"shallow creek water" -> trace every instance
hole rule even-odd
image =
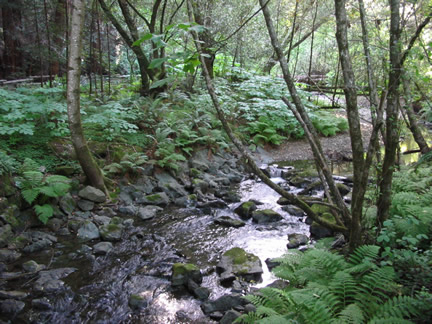
[[[135,219],[134,225],[128,229],[122,241],[115,244],[112,252],[105,256],[94,256],[90,253],[81,253],[76,249],[83,244],[74,239],[59,237],[59,242],[53,250],[30,256],[34,260],[53,269],[63,267],[73,267],[79,269],[64,279],[65,289],[50,300],[55,307],[51,310],[43,311],[26,309],[12,323],[182,323],[211,323],[209,319],[204,316],[200,308],[200,302],[187,294],[179,295],[171,292],[170,277],[172,264],[176,262],[196,263],[205,274],[203,285],[212,291],[209,299],[214,299],[224,294],[230,293],[230,289],[223,288],[218,282],[218,276],[212,271],[222,253],[233,247],[240,247],[260,257],[264,270],[263,281],[254,285],[260,287],[270,284],[275,279],[264,264],[266,259],[280,256],[287,252],[287,233],[309,233],[309,227],[304,223],[304,219],[292,216],[282,210],[276,202],[280,196],[261,182],[249,179],[242,182],[237,189],[243,202],[253,198],[263,203],[257,208],[262,209],[270,208],[283,215],[283,220],[274,224],[256,225],[249,220],[243,228],[228,228],[215,224],[214,220],[220,216],[230,216],[237,218],[232,210],[240,204],[235,202],[224,209],[168,208],[151,220],[145,221]],[[147,307],[140,310],[131,310],[128,304],[130,294],[139,294],[147,299]],[[25,290],[31,286],[31,279],[16,282],[14,289]],[[279,176],[280,169],[274,168],[273,181],[284,184],[284,180]],[[291,192],[295,192],[296,188],[290,187]],[[95,243],[88,243],[89,247]]]

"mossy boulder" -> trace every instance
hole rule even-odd
[[[247,252],[241,248],[237,247],[234,247],[223,254],[220,261],[216,267],[216,271],[220,276],[220,281],[223,286],[230,286],[236,277],[240,277],[246,281],[260,281],[263,271],[261,262],[259,258],[253,254]]]
[[[245,222],[232,218],[228,216],[221,216],[214,221],[214,223],[227,227],[231,227],[238,228],[244,226],[245,226]]]
[[[255,202],[251,201],[241,203],[236,209],[235,207],[234,212],[238,214],[242,219],[250,219],[252,216],[252,212],[256,210],[257,208]]]
[[[187,263],[175,263],[172,267],[172,275],[171,279],[172,283],[172,286],[177,287],[182,286],[187,287],[189,279],[198,284],[202,284],[202,275],[200,270],[195,264]]]
[[[110,224],[104,225],[100,227],[100,234],[102,239],[106,241],[120,241],[123,231],[123,227],[122,225],[111,222]]]
[[[342,197],[343,196],[344,196],[351,192],[351,191],[350,187],[342,183],[336,183],[336,186]]]
[[[154,205],[163,207],[167,206],[170,202],[169,198],[165,192],[160,192],[153,194],[149,195],[139,198],[136,202],[140,204],[149,205]]]
[[[148,301],[146,297],[140,294],[133,294],[129,296],[129,301],[128,303],[131,308],[137,310],[142,309],[147,307],[148,303]]]
[[[305,234],[294,233],[288,235],[288,241],[287,248],[290,249],[296,248],[302,245],[304,245],[308,243],[309,239]]]
[[[82,198],[91,201],[98,203],[102,203],[106,201],[106,197],[104,192],[98,189],[91,186],[88,186],[83,189],[79,191],[78,195]]]
[[[253,221],[259,224],[263,224],[267,223],[276,222],[282,219],[282,216],[278,213],[270,209],[265,209],[263,210],[259,210],[252,212],[252,215]]]

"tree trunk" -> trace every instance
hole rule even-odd
[[[398,109],[399,105],[399,99],[400,95],[399,90],[401,75],[401,63],[400,24],[400,15],[399,11],[400,5],[400,0],[390,0],[391,17],[390,24],[390,62],[389,81],[386,112],[386,140],[385,153],[382,170],[382,177],[380,185],[380,190],[378,200],[378,226],[381,227],[384,221],[388,219],[391,202],[391,191],[393,175],[396,158],[396,153],[399,143]]]
[[[3,64],[3,72],[0,72],[2,78],[25,76],[20,74],[24,74],[24,63],[22,49],[22,21],[21,9],[22,7],[22,0],[16,0],[11,3],[7,3],[2,8],[3,39],[4,41]]]
[[[101,190],[109,197],[101,170],[93,158],[85,140],[81,122],[80,107],[80,87],[81,65],[81,59],[84,17],[85,0],[75,0],[73,4],[71,20],[71,26],[69,50],[68,65],[67,103],[67,110],[72,142],[79,162],[87,178],[93,186]]]
[[[55,12],[53,26],[53,40],[54,54],[52,60],[52,65],[51,69],[53,74],[61,76],[64,73],[65,69],[64,65],[62,65],[64,62],[62,52],[64,48],[65,42],[65,36],[67,29],[67,0],[58,0]]]

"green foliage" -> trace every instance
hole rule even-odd
[[[0,152],[0,176],[7,174],[12,174],[16,169],[18,164],[16,160],[12,157],[8,155],[4,152],[1,149]]]
[[[312,249],[302,253],[289,254],[279,260],[281,264],[274,271],[277,276],[290,281],[290,286],[283,290],[272,288],[263,288],[258,293],[245,297],[257,307],[257,311],[240,317],[236,322],[241,323],[387,323],[409,322],[405,320],[417,316],[426,302],[418,298],[400,295],[395,280],[395,273],[392,267],[379,265],[379,246],[362,246],[353,253],[348,262],[341,256],[325,250]]]
[[[51,198],[57,198],[66,194],[70,188],[70,180],[66,177],[59,175],[44,175],[39,169],[38,165],[33,161],[29,159],[26,159],[21,168],[21,176],[16,178],[16,184],[21,190],[21,194],[24,200],[31,205],[33,205],[35,211],[42,223],[46,224],[53,214],[53,209],[51,205],[46,202]]]
[[[119,163],[113,163],[106,166],[102,169],[109,175],[120,175],[128,173],[137,174],[141,171],[143,166],[148,162],[148,158],[145,154],[141,153],[135,153],[131,154],[126,154]]]

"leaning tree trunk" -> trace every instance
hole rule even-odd
[[[67,110],[72,142],[79,162],[87,178],[93,186],[103,191],[108,196],[108,192],[104,182],[104,178],[100,169],[93,158],[85,140],[81,122],[80,107],[80,87],[81,65],[81,58],[83,31],[85,0],[75,0],[73,4],[71,22],[71,27],[69,48],[68,67],[67,100]]]

